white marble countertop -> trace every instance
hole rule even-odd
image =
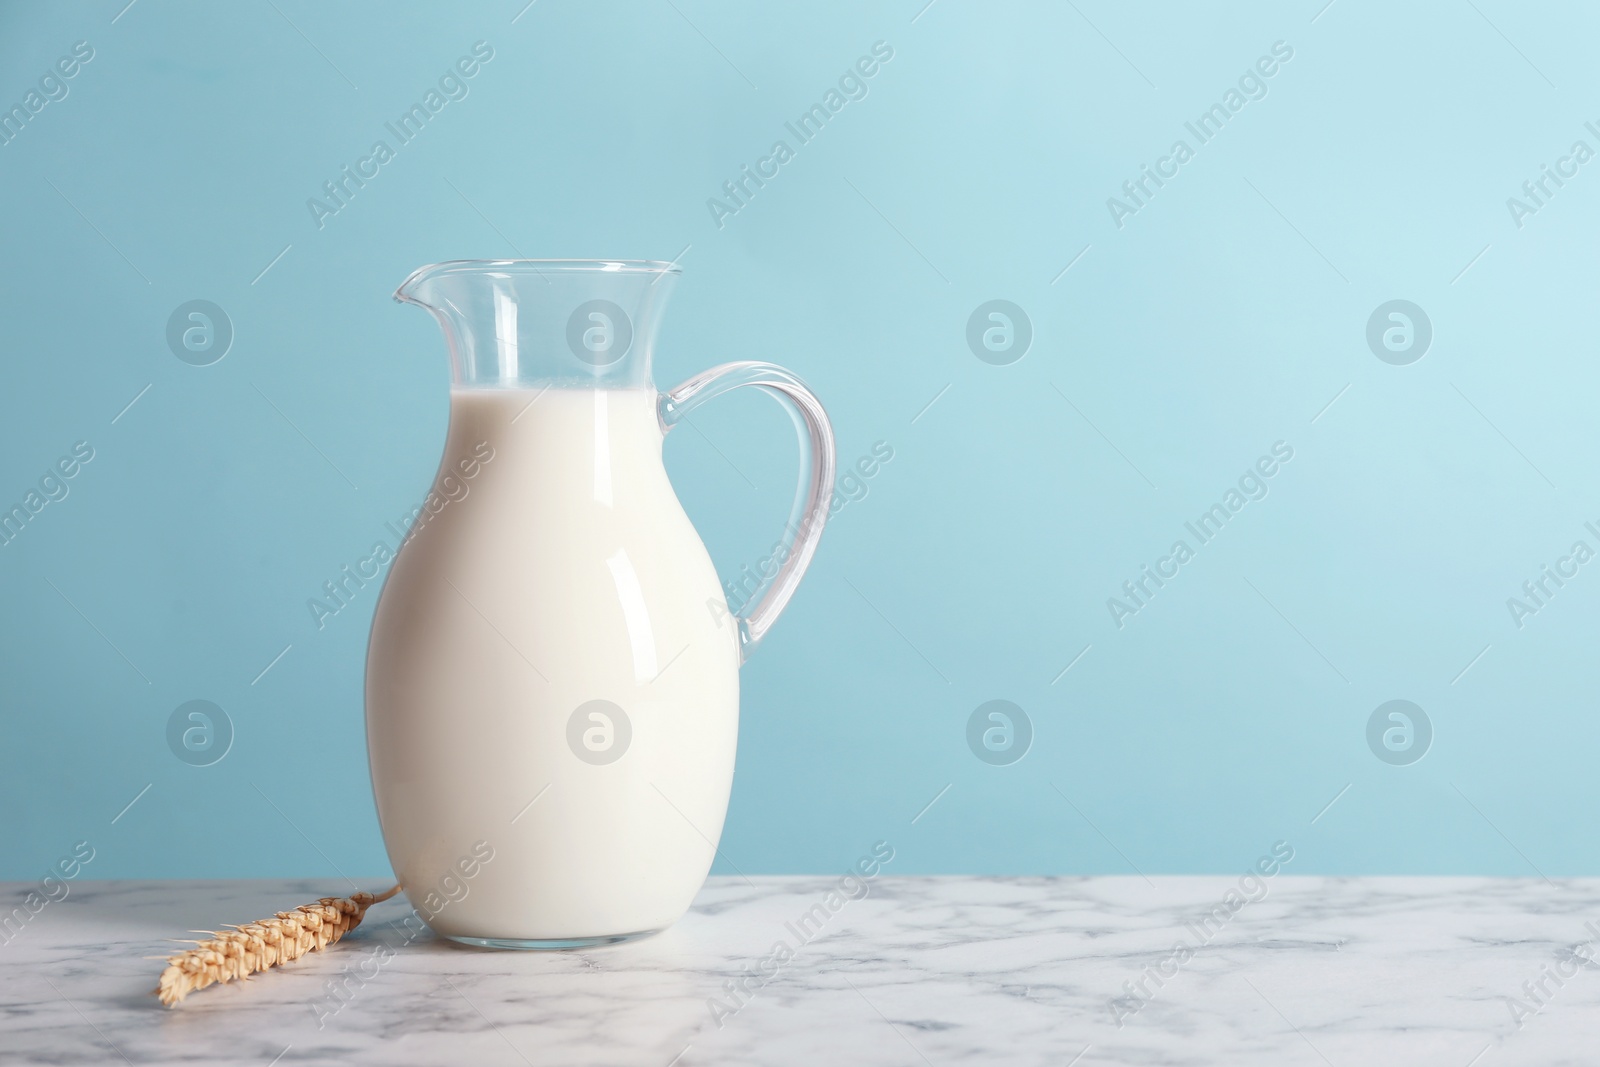
[[[1266,896],[1228,908],[1236,878],[879,878],[866,896],[827,912],[831,878],[714,878],[675,928],[633,944],[561,953],[482,952],[423,937],[405,945],[403,897],[375,907],[362,927],[339,945],[249,980],[199,991],[170,1011],[151,995],[171,937],[262,917],[349,888],[326,882],[73,882],[69,898],[49,904],[0,945],[0,1063],[572,1065],[823,1064],[1392,1064],[1488,1067],[1600,1063],[1593,1030],[1600,999],[1600,966],[1586,962],[1600,921],[1600,880],[1380,878],[1326,879],[1283,875],[1266,883]],[[348,1001],[329,1000],[328,981],[345,975]],[[16,902],[27,887],[0,884],[0,901]],[[743,975],[750,994],[732,997],[724,984]],[[785,962],[773,957],[778,941],[798,950]],[[821,930],[795,933],[808,911]],[[399,946],[385,961],[379,944]]]

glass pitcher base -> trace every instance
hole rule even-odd
[[[460,936],[448,936],[448,940],[471,947],[488,949],[534,951],[558,951],[606,946],[639,940],[660,933],[659,928],[635,932],[587,937],[552,939],[523,939],[483,938]]]

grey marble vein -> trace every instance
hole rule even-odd
[[[1600,930],[1600,880],[1280,877],[1268,882],[1265,897],[1216,916],[1234,878],[879,878],[867,896],[827,910],[828,878],[712,879],[682,922],[654,938],[610,948],[543,954],[478,951],[406,932],[404,898],[375,907],[364,926],[339,946],[239,984],[209,988],[169,1011],[150,995],[172,937],[255,918],[343,889],[328,882],[74,882],[68,899],[50,904],[0,945],[0,1063],[509,1065],[890,1064],[1436,1064],[1452,1067],[1597,1063],[1589,1027],[1600,1018],[1600,969],[1589,946]],[[2,885],[7,908],[29,887]]]

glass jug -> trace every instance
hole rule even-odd
[[[453,261],[420,268],[398,288],[394,299],[429,309],[444,332],[453,372],[449,429],[435,486],[393,561],[375,612],[366,666],[367,735],[375,797],[390,861],[413,906],[441,936],[486,947],[565,948],[620,941],[657,931],[683,915],[710,869],[726,813],[738,737],[738,670],[791,598],[817,547],[828,512],[835,462],[831,427],[820,402],[794,374],[768,363],[740,362],[714,367],[661,394],[652,383],[651,355],[661,309],[681,268],[655,261]],[[731,612],[708,554],[673,492],[662,463],[663,435],[703,402],[739,386],[757,386],[779,399],[794,419],[801,441],[800,485],[774,575],[747,611]]]

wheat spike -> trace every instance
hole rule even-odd
[[[215,983],[245,978],[254,972],[286,963],[336,942],[361,923],[368,908],[397,894],[401,887],[396,885],[380,895],[358,892],[343,898],[322,898],[315,904],[303,905],[291,912],[278,912],[275,917],[218,932],[188,950],[166,958],[168,965],[162,973],[156,992],[162,1004],[171,1007],[191,992]]]

